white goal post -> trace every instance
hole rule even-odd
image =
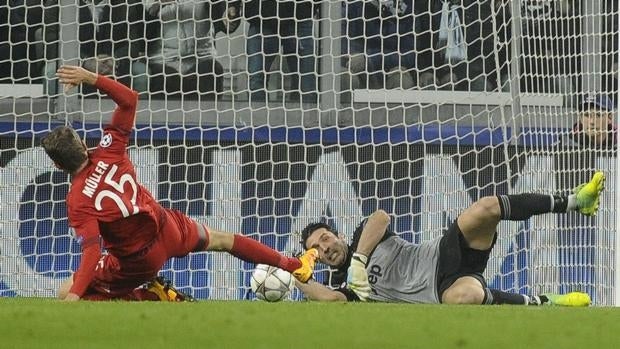
[[[620,175],[616,139],[603,145],[579,143],[586,132],[578,127],[584,99],[590,96],[618,103],[618,1],[524,0],[503,1],[453,0],[346,0],[283,0],[280,16],[254,10],[258,0],[177,1],[156,8],[150,0],[52,0],[38,2],[26,1],[0,11],[10,25],[0,29],[0,296],[53,297],[58,286],[79,264],[80,252],[68,226],[64,201],[69,185],[68,176],[55,170],[38,143],[56,125],[71,124],[91,147],[95,145],[115,103],[88,87],[64,93],[53,73],[61,64],[78,64],[105,72],[136,89],[140,95],[136,127],[129,150],[141,181],[164,206],[177,209],[208,225],[245,234],[289,255],[300,250],[298,233],[306,224],[320,220],[332,224],[349,239],[358,224],[376,209],[385,209],[392,217],[391,230],[414,243],[438,236],[461,211],[481,196],[526,192],[566,193],[599,169],[608,177],[598,216],[588,219],[575,214],[538,216],[521,223],[501,223],[486,274],[490,287],[528,294],[580,290],[590,293],[596,306],[620,306]],[[222,253],[201,253],[167,262],[162,271],[175,285],[201,299],[254,299],[249,282],[253,265]],[[232,6],[243,6],[237,30],[223,33],[222,15]],[[329,283],[331,273],[322,265],[315,278]],[[620,119],[614,109],[608,133],[613,136]]]

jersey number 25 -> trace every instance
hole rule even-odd
[[[104,210],[101,204],[103,199],[107,197],[114,201],[122,213],[123,217],[127,217],[138,213],[139,209],[136,205],[137,185],[133,177],[128,173],[121,175],[118,181],[114,181],[113,178],[118,169],[118,165],[113,165],[103,181],[116,191],[108,190],[101,190],[95,198],[95,208],[100,211]],[[132,191],[130,200],[131,212],[126,203],[122,199],[125,193],[125,183],[129,183]]]

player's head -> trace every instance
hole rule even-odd
[[[304,228],[301,234],[301,243],[305,249],[316,248],[319,253],[319,261],[327,265],[334,267],[339,267],[347,261],[348,246],[342,237],[331,227],[327,224],[318,222],[320,223],[311,223]]]
[[[41,142],[42,146],[47,154],[58,168],[69,173],[73,173],[79,169],[88,159],[88,154],[86,146],[77,133],[71,127],[65,126],[59,126],[52,130]]]
[[[593,95],[585,97],[580,106],[580,114],[579,121],[581,125],[580,129],[591,144],[601,144],[606,143],[610,134],[610,131],[613,127],[613,116],[614,106],[612,101],[604,95]]]

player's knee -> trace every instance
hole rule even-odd
[[[456,287],[452,287],[445,291],[442,297],[442,303],[447,304],[482,304],[484,297],[484,291],[480,287],[476,287],[467,285],[463,285]]]
[[[495,219],[499,219],[501,212],[499,202],[497,196],[486,196],[476,201],[472,206],[473,212],[481,218]]]

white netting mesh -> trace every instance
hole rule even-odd
[[[263,1],[7,0],[0,2],[0,161],[0,295],[49,295],[79,262],[79,248],[69,235],[64,197],[68,189],[67,176],[54,172],[38,144],[40,137],[56,125],[70,123],[93,145],[115,104],[89,87],[64,94],[53,74],[60,64],[77,64],[113,76],[141,93],[136,129],[131,150],[141,180],[166,207],[176,208],[209,225],[251,236],[287,253],[299,249],[297,232],[310,222],[323,218],[349,237],[361,219],[380,207],[393,215],[392,228],[408,240],[419,241],[436,236],[469,204],[482,195],[524,192],[566,192],[589,176],[595,168],[605,171],[609,179],[600,214],[594,219],[545,215],[520,224],[503,223],[486,274],[492,287],[527,293],[587,290],[598,304],[616,304],[616,140],[591,135],[579,109],[586,96],[595,96],[588,103],[616,103],[618,67],[618,6],[616,1],[527,0],[513,1],[435,0]],[[178,286],[201,298],[248,298],[250,265],[223,254],[200,254],[168,263],[163,270]],[[615,112],[608,117],[598,115],[599,124],[616,123]],[[600,134],[615,136],[615,129]]]

